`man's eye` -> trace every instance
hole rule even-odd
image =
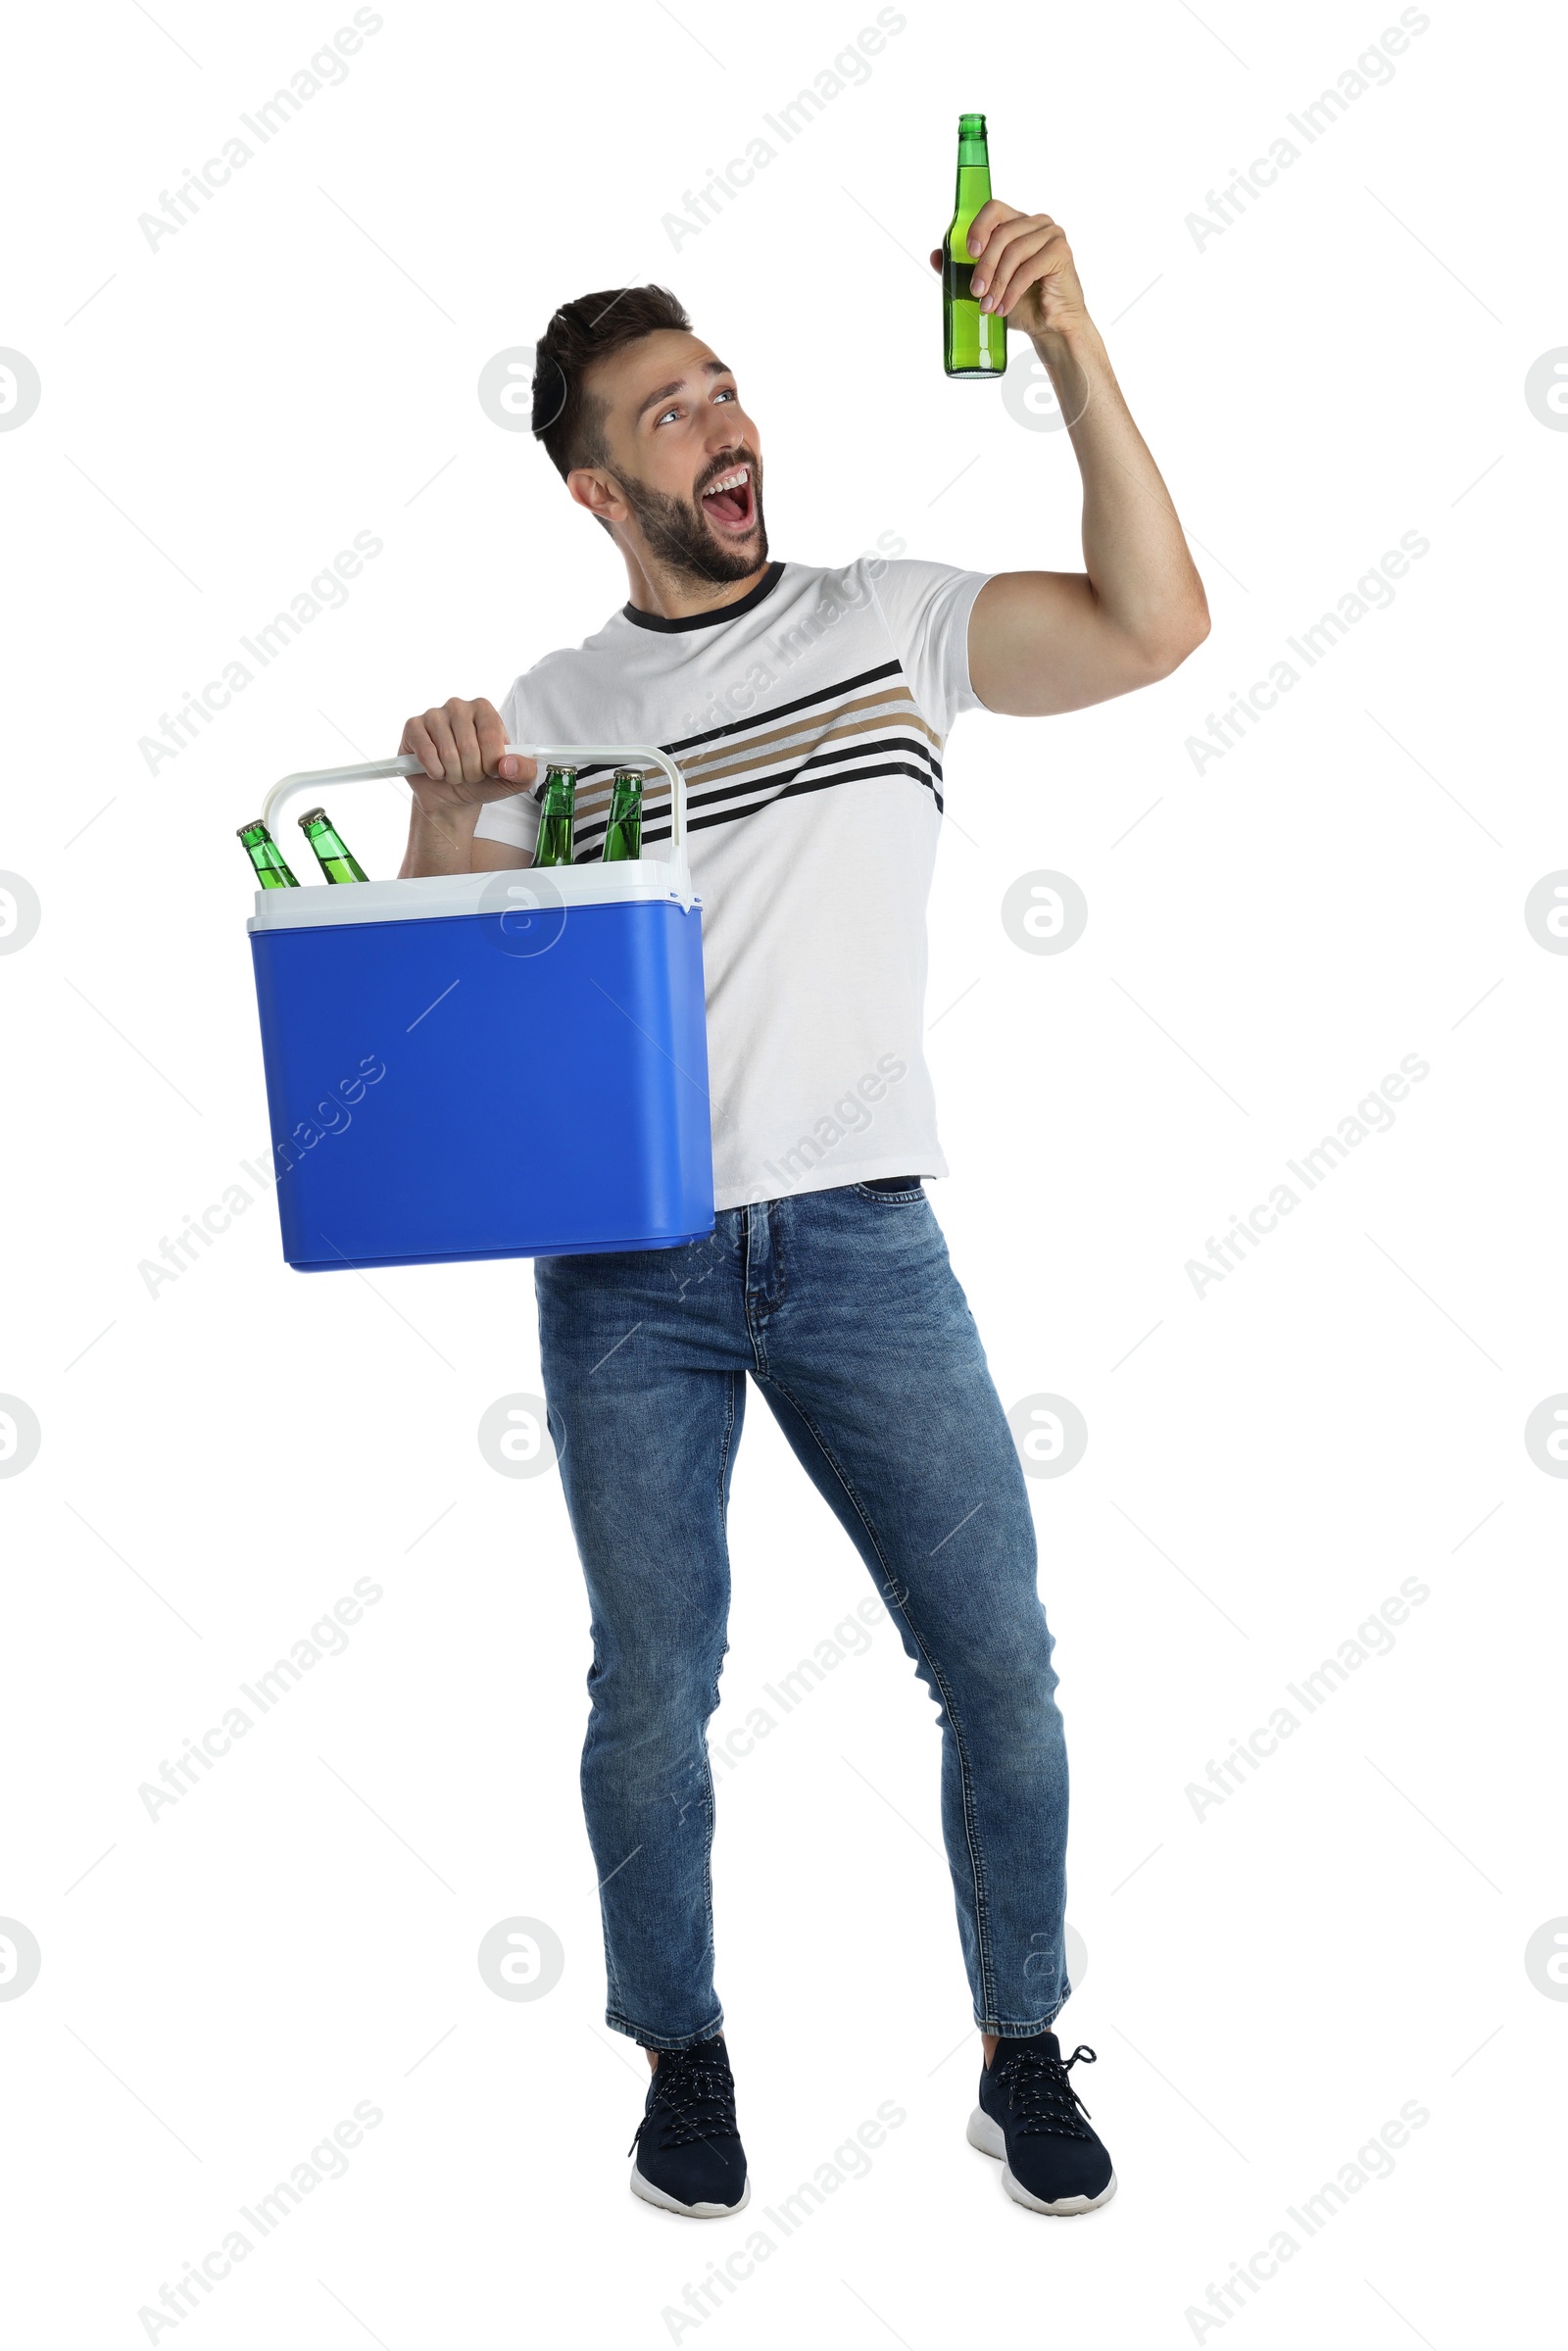
[[[714,395],[714,401],[728,401],[733,402],[738,396],[736,389],[732,387],[719,389]]]
[[[656,426],[677,416],[679,412],[674,408],[670,408],[656,417]]]

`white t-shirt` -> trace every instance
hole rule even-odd
[[[553,652],[515,681],[500,708],[510,741],[653,742],[680,762],[688,787],[691,869],[703,915],[715,1200],[718,1208],[893,1175],[946,1175],[922,1044],[928,898],[942,807],[942,747],[955,715],[979,704],[968,679],[967,623],[986,574],[871,556],[837,570],[774,563],[747,597],[712,613],[667,620],[625,607],[578,649]],[[612,771],[585,765],[578,773],[574,850],[579,862],[601,855]],[[530,851],[538,833],[535,789],[486,807],[477,834]],[[644,805],[644,855],[669,839],[668,789],[653,776]]]

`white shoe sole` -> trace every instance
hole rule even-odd
[[[655,2206],[686,2217],[707,2218],[730,2217],[743,2211],[750,2201],[749,2174],[739,2200],[733,2205],[706,2202],[691,2204],[682,2203],[647,2180],[634,2163],[629,2182],[632,2193]]]
[[[1117,2182],[1113,2172],[1103,2189],[1094,2196],[1079,2195],[1049,2201],[1036,2197],[1018,2182],[1005,2162],[1005,2137],[1000,2126],[977,2104],[970,2118],[966,2134],[969,2143],[983,2153],[1003,2162],[1003,2183],[1007,2194],[1015,2201],[1030,2210],[1053,2216],[1065,2217],[1084,2213],[1104,2205],[1115,2194]]]

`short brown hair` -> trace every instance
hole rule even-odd
[[[676,297],[666,288],[652,284],[589,293],[558,308],[538,343],[532,389],[532,430],[564,478],[577,465],[604,464],[608,456],[603,437],[608,406],[584,391],[587,367],[648,334],[668,329],[690,331],[690,319]]]

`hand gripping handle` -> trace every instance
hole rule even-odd
[[[693,897],[687,852],[686,781],[678,764],[658,747],[642,745],[507,743],[504,753],[527,757],[546,765],[609,764],[658,769],[669,780],[671,799],[671,881],[683,906],[689,909]],[[268,791],[261,817],[275,841],[278,819],[289,802],[322,787],[401,776],[419,771],[422,763],[410,754],[379,760],[322,770],[300,771],[281,778]]]

